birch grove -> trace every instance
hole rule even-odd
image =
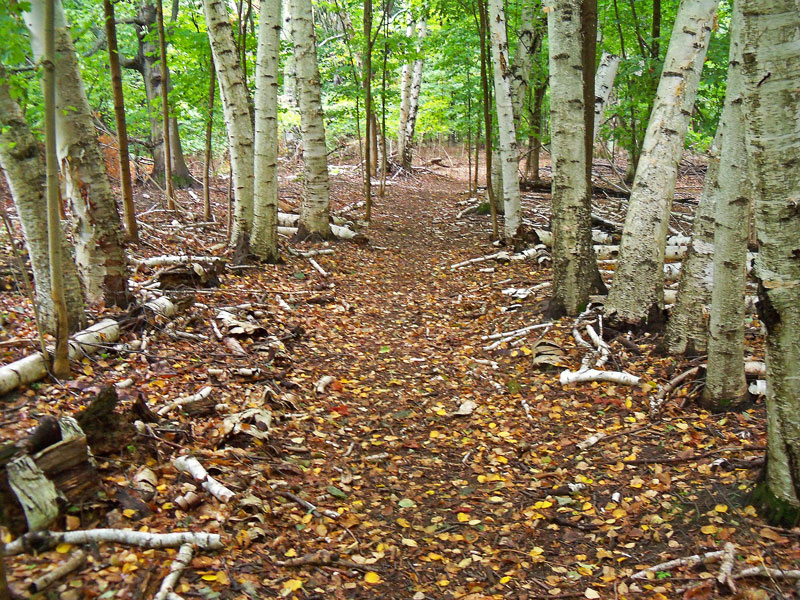
[[[606,305],[606,313],[613,321],[630,326],[659,326],[663,318],[663,265],[668,223],[677,176],[677,167],[683,152],[684,142],[718,5],[718,0],[683,0],[680,4],[640,157],[625,221],[618,265]]]

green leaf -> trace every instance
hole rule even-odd
[[[342,499],[347,499],[347,494],[335,486],[331,485],[327,487],[327,492],[333,496]]]
[[[408,498],[404,498],[399,501],[398,505],[404,508],[410,508],[416,506],[415,502],[412,500]]]
[[[379,351],[379,353],[384,354],[382,353],[387,353],[391,351],[391,348],[388,346],[382,346]]]

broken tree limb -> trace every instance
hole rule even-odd
[[[317,394],[323,394],[328,386],[335,381],[335,377],[328,375],[321,377],[316,383],[315,386],[315,390]]]
[[[47,363],[40,351],[10,364],[0,367],[0,397],[21,385],[32,383],[46,376],[47,372]],[[69,342],[69,358],[73,360],[95,352],[99,345],[105,344],[119,340],[120,330],[118,323],[112,319],[105,319],[74,335]]]
[[[171,547],[177,547],[185,543],[189,543],[202,549],[219,549],[223,547],[221,541],[220,535],[201,532],[177,532],[162,534],[158,533],[106,528],[63,532],[31,532],[20,537],[5,546],[5,552],[7,556],[16,555],[26,551],[50,548],[61,543],[77,545],[91,543],[112,543],[140,547],[150,549],[161,549]]]
[[[291,255],[307,258],[322,255],[327,255],[334,254],[334,250],[329,248],[304,251],[297,250],[290,247],[288,247],[287,250]]]
[[[198,392],[187,397],[177,399],[165,406],[159,409],[156,414],[160,416],[164,416],[176,408],[188,404],[208,398],[213,390],[213,388],[209,386],[205,386]]]
[[[723,554],[718,575],[717,580],[721,585],[725,585],[730,589],[733,594],[737,592],[735,582],[732,576],[732,571],[735,561],[735,552],[736,550],[734,544],[727,541],[723,549]]]
[[[696,376],[702,367],[696,366],[680,374],[672,379],[660,389],[650,402],[650,416],[652,417],[658,414],[664,404],[671,393],[680,386],[687,380]]]
[[[61,579],[67,575],[78,569],[84,564],[87,554],[82,550],[78,550],[67,561],[33,581],[29,586],[29,591],[34,594],[42,591],[48,587],[53,583]]]
[[[189,456],[181,456],[173,460],[173,466],[178,470],[189,475],[196,481],[202,485],[202,487],[221,502],[226,503],[234,497],[235,493],[212,477],[200,463],[196,458]]]
[[[196,262],[203,262],[207,263],[221,260],[219,257],[211,256],[173,255],[163,255],[145,259],[132,261],[137,267],[152,267],[181,265]]]
[[[356,238],[358,234],[349,228],[343,226],[331,224],[330,227],[331,232],[336,238],[348,240]],[[298,227],[278,226],[278,233],[291,237],[297,234]]]
[[[648,573],[655,573],[659,571],[666,571],[678,567],[692,567],[698,564],[711,562],[718,559],[724,555],[724,551],[714,551],[699,555],[694,555],[669,561],[652,566],[632,574],[631,579],[639,579],[646,578]]]
[[[732,579],[738,579],[757,576],[765,576],[777,579],[800,579],[800,570],[787,570],[776,568],[770,568],[762,566],[760,566],[749,568],[732,575]]]
[[[173,560],[168,574],[163,580],[158,592],[154,597],[154,600],[167,600],[170,593],[174,591],[174,588],[178,580],[191,561],[193,554],[193,545],[186,543],[181,546],[179,551]]]
[[[288,491],[278,491],[276,494],[284,497],[298,504],[314,515],[318,517],[322,515],[332,519],[336,519],[341,515],[334,511],[325,509],[321,510],[319,509],[313,504]]]
[[[603,371],[592,369],[581,369],[577,371],[570,371],[566,370],[561,373],[559,377],[559,382],[563,385],[596,381],[603,381],[634,386],[639,384],[641,378],[624,372]]]
[[[319,272],[322,277],[327,277],[328,273],[324,270],[314,258],[308,258],[309,261],[312,266]]]

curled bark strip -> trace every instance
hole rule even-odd
[[[207,398],[213,390],[213,388],[209,386],[205,386],[198,392],[188,397],[176,399],[176,400],[158,410],[157,413],[160,416],[164,416],[176,408],[188,404]]]
[[[720,584],[725,585],[734,593],[736,593],[736,586],[732,576],[732,572],[735,561],[735,547],[733,543],[727,542],[723,549],[724,554],[723,554],[717,580]]]
[[[219,549],[223,547],[221,541],[220,535],[201,532],[177,532],[162,534],[158,533],[116,529],[92,529],[85,530],[62,532],[32,532],[18,538],[4,547],[6,556],[16,555],[31,549],[39,550],[52,547],[60,543],[66,543],[75,545],[90,543],[113,543],[132,546],[137,546],[150,549],[160,549],[170,547],[177,547],[185,543],[190,543],[202,549]]]

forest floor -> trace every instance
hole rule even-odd
[[[325,275],[281,244],[285,264],[225,272],[220,286],[186,291],[196,302],[175,324],[157,316],[123,335],[124,342],[148,336],[146,350],[109,349],[76,365],[75,378],[60,385],[42,382],[0,398],[0,445],[21,440],[42,415],[76,414],[105,386],[132,378],[134,384],[119,390],[116,431],[94,445],[103,495],[58,522],[62,528],[121,527],[157,532],[185,530],[222,533],[224,550],[197,553],[175,589],[184,598],[428,598],[714,598],[732,595],[729,586],[718,584],[719,559],[692,566],[663,566],[639,579],[632,576],[647,567],[735,545],[734,574],[753,566],[796,568],[800,557],[800,531],[767,527],[746,500],[764,453],[765,423],[763,401],[738,414],[712,415],[694,403],[697,382],[679,389],[657,419],[647,416],[658,387],[693,364],[657,353],[657,336],[612,341],[609,367],[641,376],[643,385],[627,386],[609,383],[559,384],[561,370],[578,368],[586,351],[572,338],[573,319],[564,319],[489,351],[486,336],[545,322],[546,286],[519,300],[502,293],[509,288],[530,288],[551,280],[549,267],[534,260],[480,262],[452,270],[455,263],[499,251],[489,242],[490,217],[473,214],[457,218],[468,198],[454,168],[392,180],[385,198],[376,198],[367,244],[330,243],[333,254],[314,256]],[[91,549],[86,564],[51,587],[50,596],[63,598],[153,598],[175,553],[105,544]],[[163,216],[156,191],[136,190],[144,227],[136,256],[196,252],[224,240],[224,227],[190,228],[185,217]],[[175,500],[193,486],[170,462],[181,454],[192,454],[236,496],[223,505],[198,487],[201,504],[183,511]],[[134,428],[132,407],[138,398],[154,410],[208,385],[214,390],[203,414],[175,411],[141,435]],[[10,583],[19,589],[68,558],[76,549],[64,544],[51,551],[6,558]],[[6,322],[0,363],[24,353],[13,341],[32,337],[23,296],[6,292],[0,304]],[[753,577],[737,581],[739,598],[800,598],[792,580]],[[362,196],[355,171],[333,168],[333,203],[338,209]],[[242,346],[239,355],[217,339],[212,324],[223,307],[244,324],[226,333]],[[231,416],[247,409],[270,411],[270,428],[244,424],[238,433],[230,432]],[[151,499],[133,479],[148,468],[158,484]],[[299,198],[298,183],[282,181],[282,198]],[[528,203],[546,209],[547,193],[527,193]],[[173,339],[176,330],[206,337],[202,340]],[[760,336],[750,335],[753,355],[760,356]],[[312,502],[320,511],[309,511],[290,496]],[[144,267],[134,277],[140,283],[154,274]],[[557,366],[536,360],[549,351]]]

